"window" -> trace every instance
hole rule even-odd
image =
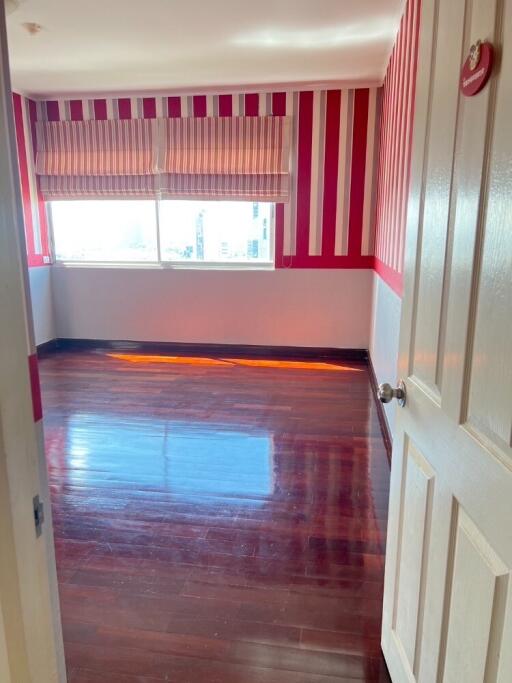
[[[273,265],[274,204],[243,201],[141,200],[74,200],[49,202],[56,260],[61,262],[163,264],[207,266],[229,265],[254,267]]]
[[[264,203],[217,201],[161,201],[159,205],[159,214],[161,257],[163,261],[224,263],[235,262],[271,262],[270,227],[272,220],[272,205]]]
[[[51,201],[51,218],[56,261],[107,262],[154,262],[158,260],[157,237],[155,227],[155,203],[150,200],[123,200],[115,201],[107,200],[85,201]]]

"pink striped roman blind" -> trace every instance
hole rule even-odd
[[[289,199],[289,165],[290,151],[289,118],[282,116],[262,116],[258,117],[206,117],[172,118],[163,120],[165,144],[164,149],[162,195],[168,197],[195,197],[239,199],[281,202]]]
[[[196,118],[63,121],[42,121],[37,123],[37,142],[36,171],[39,175],[42,193],[46,199],[104,196],[116,197],[135,196],[216,199],[240,199],[283,202],[289,199],[289,119],[283,116],[263,116],[259,117],[200,117]]]

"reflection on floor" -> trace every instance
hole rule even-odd
[[[101,470],[105,465],[104,444],[119,442],[120,438],[130,444],[129,449],[125,449],[122,458],[114,456],[108,466],[109,478],[115,478],[116,486],[132,484],[137,481],[144,481],[146,486],[152,482],[167,492],[195,501],[212,496],[234,496],[239,502],[248,501],[252,504],[264,503],[273,493],[273,451],[272,434],[265,431],[244,432],[231,430],[227,425],[206,424],[159,419],[132,418],[121,426],[120,421],[101,413],[77,412],[65,418],[65,424],[69,470],[68,481],[73,484],[82,485],[84,470]],[[109,487],[111,483],[107,479],[104,485]]]
[[[60,351],[41,359],[47,453],[50,475],[65,648],[70,683],[329,683],[359,680],[389,682],[379,649],[380,616],[389,471],[365,365],[356,363],[334,364],[333,368],[308,365],[249,363],[224,358],[222,363],[165,361],[124,354]]]

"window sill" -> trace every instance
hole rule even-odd
[[[110,262],[89,262],[67,261],[56,261],[53,267],[69,269],[101,269],[124,270],[209,270],[236,271],[271,271],[275,270],[275,264],[266,262],[262,263],[194,263],[169,262],[161,263],[140,263],[132,262],[128,263]]]

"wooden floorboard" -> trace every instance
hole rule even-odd
[[[66,660],[70,683],[327,683],[351,681],[390,681],[379,647],[389,469],[365,362],[278,362],[268,367],[261,358],[253,366],[242,360],[199,359],[87,350],[60,350],[42,357],[40,366]]]

